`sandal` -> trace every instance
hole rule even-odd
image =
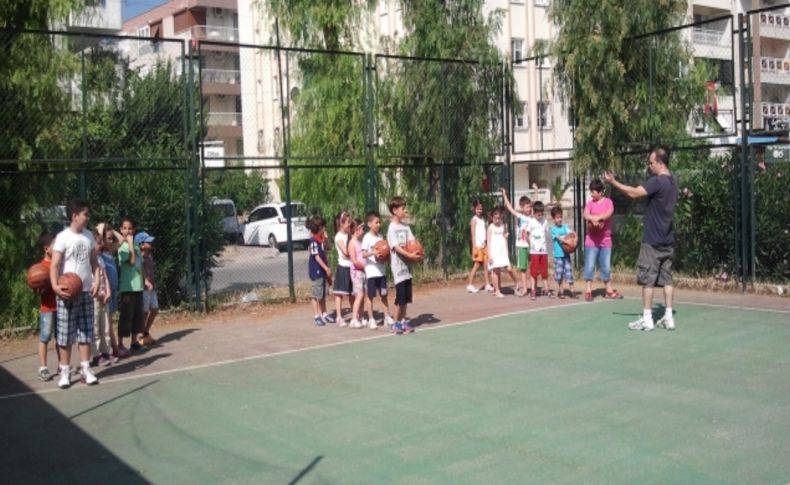
[[[564,299],[566,298],[564,294],[563,295],[562,293],[558,295],[559,300],[560,299]]]
[[[533,293],[530,297],[530,298],[532,301],[536,301],[536,297]]]
[[[594,301],[593,300],[593,297],[592,292],[586,292],[584,293],[585,301],[590,302]]]
[[[622,299],[623,297],[617,290],[613,290],[610,294],[608,291],[605,295],[606,300],[607,299]]]

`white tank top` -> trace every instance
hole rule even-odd
[[[343,254],[340,249],[339,241],[342,241],[346,248],[347,253],[349,249],[349,235],[341,231],[338,231],[334,238],[335,248],[337,253],[338,261],[338,266],[351,268],[352,264],[351,259]]]
[[[477,216],[472,216],[475,221],[475,246],[480,247],[484,247],[486,244],[486,223],[482,218]]]

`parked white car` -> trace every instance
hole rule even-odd
[[[287,222],[285,214],[286,203],[270,203],[261,205],[252,210],[243,229],[243,239],[245,245],[266,245],[283,250],[287,247]],[[299,244],[307,247],[311,234],[305,225],[307,216],[305,206],[299,202],[292,202],[291,222],[292,240],[294,244]]]

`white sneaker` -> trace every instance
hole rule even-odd
[[[358,329],[363,328],[363,324],[358,320],[355,318],[351,320],[349,324],[349,327],[353,329]]]
[[[627,327],[631,330],[651,331],[654,330],[654,325],[652,321],[647,321],[644,317],[640,317],[639,319],[629,323]]]
[[[664,328],[671,331],[675,330],[675,323],[673,318],[666,315],[664,315],[656,322],[656,326]]]
[[[472,285],[468,285],[467,284],[466,289],[469,293],[475,293],[479,292],[479,289]]]
[[[377,328],[377,324],[375,319],[372,319],[368,321],[368,328],[371,330],[376,330]]]
[[[339,318],[336,322],[339,328],[340,327],[344,327],[348,326],[348,324],[343,318]]]
[[[98,384],[98,379],[93,373],[89,367],[83,366],[80,372],[81,381],[87,385],[93,385]]]
[[[391,327],[395,322],[390,315],[386,315],[384,319],[384,324]]]
[[[71,383],[70,378],[70,372],[67,366],[66,368],[61,368],[60,377],[58,382],[58,386],[62,389],[66,389],[70,387]]]
[[[488,284],[486,286],[485,284],[484,290],[487,292],[492,292],[494,291],[494,287],[492,285]]]

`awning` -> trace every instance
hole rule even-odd
[[[748,145],[765,145],[777,143],[780,137],[772,136],[748,136]],[[737,137],[735,143],[739,146],[742,142],[741,137]]]

